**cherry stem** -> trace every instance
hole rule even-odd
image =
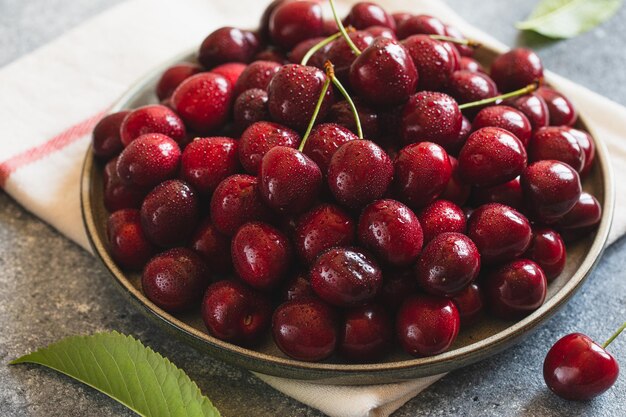
[[[328,74],[322,88],[321,93],[315,107],[314,111],[298,149],[301,153],[305,146],[316,120],[327,92],[330,85],[331,78]],[[326,72],[328,73],[328,68]]]
[[[430,38],[437,40],[453,43],[458,44],[465,45],[469,47],[476,48],[481,46],[483,45],[479,42],[469,39],[456,38],[448,36],[440,35],[429,35]]]
[[[321,41],[315,45],[310,49],[307,52],[304,56],[300,64],[305,66],[312,56],[321,49],[335,40],[343,36],[342,32],[338,32]],[[353,29],[350,25],[347,29],[348,32],[352,31]]]
[[[343,36],[350,47],[357,56],[358,56],[362,53],[358,48],[353,42],[349,36],[339,17],[334,4],[334,0],[329,0],[329,3],[332,10],[333,16],[338,27]]]
[[[493,97],[473,102],[463,104],[459,105],[459,109],[462,110],[468,108],[480,106],[493,103],[500,100],[504,100],[515,97],[520,96],[531,93],[535,91],[539,88],[541,84],[540,80],[526,86],[522,88],[508,93]]]
[[[620,328],[607,340],[603,343],[602,348],[604,348],[604,349],[610,345],[626,328],[626,322],[624,322]]]
[[[357,134],[359,139],[363,139],[363,133],[359,115],[358,116],[358,111],[352,99],[347,91],[341,83],[335,76],[334,71],[330,77],[332,81],[335,86],[341,93],[348,103],[350,107],[354,117],[357,130]]]

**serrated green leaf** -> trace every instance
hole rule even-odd
[[[515,24],[518,29],[534,31],[548,37],[555,38],[570,38],[587,31],[598,25],[614,15],[622,4],[623,0],[541,0],[526,21]]]
[[[198,387],[187,375],[168,360],[133,338],[116,332],[108,332],[85,336],[74,336],[66,338],[47,347],[14,360],[10,364],[29,363],[39,364],[60,372],[86,384],[102,392],[142,416],[149,417],[220,417],[219,411],[215,408],[207,397],[203,396]]]

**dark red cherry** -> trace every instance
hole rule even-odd
[[[284,146],[276,146],[269,150],[263,157],[259,174],[260,181],[259,188],[260,194],[265,203],[276,212],[284,214],[298,214],[310,208],[318,198],[322,185],[322,172],[315,162],[303,153],[296,149]]]
[[[201,133],[209,133],[218,129],[224,125],[230,113],[232,103],[235,98],[233,92],[233,87],[227,79],[219,74],[209,73],[201,73],[185,79],[176,89],[172,95],[171,100],[174,107],[179,115],[191,129]]]
[[[270,46],[255,55],[254,60],[258,60],[276,62],[282,65],[287,64],[289,61],[285,55],[282,51]]]
[[[394,40],[398,40],[394,30],[390,28],[382,26],[371,26],[365,29],[366,33],[367,32],[375,38],[379,37],[383,37]]]
[[[231,27],[223,27],[214,31],[205,38],[200,47],[198,55],[198,60],[206,69],[210,69],[221,64],[232,62],[239,62],[246,63],[251,62],[256,53],[260,50],[260,43],[255,33],[248,30],[243,30]]]
[[[345,39],[342,37],[333,42],[326,53],[326,59],[331,61],[335,68],[335,74],[342,82],[347,83],[349,75],[350,67],[355,60],[357,56]],[[371,45],[374,39],[374,38],[368,31],[357,31],[349,33],[348,35],[356,47],[362,51]]]
[[[399,26],[399,24],[412,16],[412,14],[407,12],[396,12],[391,15],[397,27]]]
[[[159,100],[164,100],[170,97],[175,89],[181,84],[180,83],[191,76],[196,74],[202,71],[202,68],[198,65],[194,63],[183,62],[172,66],[163,72],[156,86],[156,93]]]
[[[300,42],[309,38],[324,36],[324,22],[322,8],[318,1],[288,1],[277,6],[272,13],[269,19],[269,30],[271,38],[276,44],[282,48],[287,50],[291,49]]]
[[[333,247],[340,246],[349,246],[354,243],[355,235],[355,223],[351,217],[343,210],[337,206],[329,204],[322,204],[312,209],[300,217],[297,222],[293,240],[296,251],[300,258],[308,264],[312,263],[322,252]]]
[[[445,84],[447,84],[455,69],[456,62],[445,47],[443,43],[426,35],[413,35],[402,41],[401,45],[405,47],[416,67],[419,78],[417,86],[418,90],[438,90]]]
[[[251,89],[256,89],[267,90],[267,89],[272,78],[282,66],[278,63],[269,61],[254,61],[244,69],[237,81],[234,92],[236,96],[238,96],[245,91]]]
[[[137,187],[151,187],[176,176],[180,165],[181,156],[181,152],[177,143],[167,136],[157,133],[152,133],[140,136],[131,142],[122,152],[118,158],[116,166],[117,173],[122,182],[127,185]]]
[[[289,62],[296,64],[300,64],[305,56],[309,51],[312,48],[325,39],[324,37],[317,37],[313,38],[307,39],[297,44],[288,54]],[[332,45],[332,42],[318,50],[308,59],[307,65],[323,69],[326,58],[326,54]]]
[[[401,123],[401,136],[405,144],[427,141],[434,142],[451,151],[460,148],[459,137],[462,124],[462,116],[456,101],[451,97],[441,92],[419,92],[411,96],[404,108]]]
[[[289,0],[274,0],[270,3],[269,3],[262,14],[259,24],[258,33],[260,38],[265,42],[270,41],[270,34],[269,23],[271,15],[277,7]]]
[[[365,29],[374,26],[383,26],[395,30],[396,28],[395,21],[383,8],[376,4],[371,2],[360,2],[353,5],[346,19],[346,23],[358,29]]]
[[[463,290],[451,298],[455,304],[459,313],[462,326],[469,326],[477,322],[485,307],[484,295],[480,287],[476,283],[472,283]]]
[[[542,160],[529,165],[524,171],[521,177],[521,183],[524,195],[530,212],[540,221],[546,223],[554,222],[571,210],[578,200],[581,194],[581,185],[578,173],[569,165],[559,161],[551,160]]]
[[[523,95],[505,102],[508,105],[524,113],[531,124],[533,130],[543,127],[548,126],[549,122],[549,112],[548,107],[544,99],[535,92],[529,94]]]
[[[462,207],[467,201],[471,192],[471,187],[467,184],[463,182],[458,172],[458,162],[456,158],[449,156],[450,163],[452,170],[452,175],[440,197],[441,199],[448,200]]]
[[[186,181],[191,185],[200,193],[210,195],[221,181],[227,177],[236,173],[240,168],[238,154],[238,141],[225,137],[210,137],[208,138],[197,138],[187,146],[183,152],[181,160],[181,178]]]
[[[215,190],[211,199],[210,210],[210,216],[215,227],[222,233],[228,236],[233,236],[239,227],[245,223],[253,221],[267,221],[271,216],[270,211],[263,203],[258,190],[258,178],[247,175],[236,174],[226,178],[221,182]]]
[[[601,219],[602,215],[602,209],[597,199],[592,195],[583,191],[571,210],[558,220],[555,227],[564,234],[567,240],[575,240],[576,238],[584,236],[595,230]]]
[[[342,357],[351,362],[357,362],[361,363],[370,362],[374,362],[382,358],[391,349],[393,338],[393,323],[388,313],[382,306],[375,304],[357,307],[346,312],[341,326],[339,330],[338,350]]]
[[[186,248],[174,248],[160,254],[151,259],[144,268],[141,280],[143,291],[147,298],[159,307],[168,312],[177,312],[191,309],[197,306],[205,289],[211,281],[210,271],[199,256],[191,250]]]
[[[271,80],[268,89],[268,105],[271,117],[276,121],[292,128],[304,130],[310,121],[326,80],[326,75],[318,68],[293,64],[282,66]],[[333,101],[333,89],[329,88],[323,101],[318,116],[320,120],[325,117]],[[304,0],[288,4],[309,3]]]
[[[271,303],[264,294],[255,291],[238,282],[224,280],[210,285],[207,289],[202,302],[202,318],[210,334],[218,339],[237,344],[247,346],[258,344],[270,326],[272,313]]]
[[[444,352],[452,345],[458,334],[460,327],[460,319],[458,310],[452,301],[443,297],[420,295],[416,295],[406,300],[398,312],[396,322],[396,331],[397,337],[403,349],[408,353],[414,356],[431,356]]]
[[[376,111],[362,102],[357,97],[353,97],[353,101],[357,110],[364,136],[370,138],[378,138],[382,129],[380,118]],[[327,120],[343,126],[355,134],[357,130],[354,116],[351,107],[347,101],[339,101],[331,106]]]
[[[239,78],[243,72],[247,67],[247,65],[242,63],[236,62],[230,62],[218,66],[213,69],[209,72],[220,75],[227,79],[231,85],[231,86],[235,86]]]
[[[518,210],[522,210],[524,207],[524,201],[523,192],[521,187],[520,178],[518,176],[512,180],[504,183],[489,187],[473,188],[471,195],[471,201],[474,206],[478,206],[489,203],[500,203],[509,206]]]
[[[459,63],[460,68],[458,69],[469,71],[482,73],[486,73],[485,69],[483,67],[479,62],[474,59],[470,57],[464,56],[462,56]]]
[[[311,132],[307,140],[303,150],[304,154],[314,161],[318,166],[322,173],[323,177],[327,177],[326,176],[331,159],[337,149],[345,143],[349,141],[359,139],[356,135],[347,128],[335,123],[323,123],[315,126]]]
[[[375,298],[381,287],[383,280],[380,268],[371,257],[358,249],[350,248],[333,248],[320,255],[311,267],[310,275],[311,285],[316,294],[325,301],[333,305],[343,307],[351,307],[361,305]]]
[[[337,325],[334,311],[328,305],[315,298],[289,301],[279,306],[274,312],[272,322],[272,330],[274,341],[281,351],[294,359],[306,361],[319,361],[328,357],[334,352],[337,342]]]
[[[201,224],[191,239],[189,247],[197,252],[216,274],[225,275],[232,271],[233,267],[230,252],[230,238],[220,233],[207,217]]]
[[[490,311],[497,317],[503,319],[518,319],[531,313],[540,307],[545,300],[547,289],[547,279],[539,265],[528,259],[519,259],[503,265],[490,273],[485,282],[485,291]]]
[[[356,93],[369,104],[380,107],[404,103],[415,90],[418,80],[418,74],[412,59],[405,48],[396,41],[385,38],[376,38],[352,63],[349,76],[350,84]]]
[[[231,254],[235,270],[240,277],[251,286],[258,289],[267,290],[274,287],[286,277],[291,261],[291,247],[288,239],[282,232],[267,224],[259,222],[245,223],[238,231],[233,238],[231,246]]]
[[[496,83],[500,91],[507,92],[522,88],[534,82],[543,78],[543,66],[540,59],[536,53],[529,49],[523,48],[514,48],[507,52],[502,54],[495,59],[491,66],[491,77]]]
[[[584,131],[576,129],[569,127],[563,126],[562,128],[576,138],[580,147],[585,155],[585,162],[582,170],[580,173],[580,177],[585,177],[589,172],[593,166],[595,158],[595,146],[594,141],[590,134]]]
[[[359,208],[385,195],[393,178],[393,164],[384,150],[371,141],[363,140],[351,140],[342,145],[334,154],[331,159],[328,170],[328,185],[335,198],[342,204],[352,208]]]
[[[533,129],[531,124],[527,117],[521,111],[511,107],[502,105],[491,106],[481,109],[473,120],[472,129],[477,130],[486,127],[497,127],[508,131],[517,137],[522,143],[525,148],[528,145]]]
[[[425,206],[435,200],[445,189],[452,175],[452,168],[446,151],[439,145],[428,142],[421,142],[409,145],[400,150],[394,162],[395,170],[394,180],[395,194],[399,199],[414,209],[418,209]]]
[[[426,15],[415,15],[404,19],[398,24],[397,33],[399,39],[404,39],[412,35],[421,34],[446,35],[446,30],[445,25],[438,19],[434,17]]]
[[[396,311],[403,303],[406,299],[414,295],[418,292],[418,287],[413,268],[403,268],[399,269],[393,268],[388,270],[383,271],[383,285],[379,293],[378,300],[390,311]]]
[[[533,236],[529,247],[523,256],[537,263],[544,272],[548,281],[550,281],[557,277],[564,270],[566,259],[566,250],[565,245],[560,235],[554,230],[547,228],[538,228],[533,231]]]
[[[396,266],[408,266],[416,260],[422,250],[423,234],[419,220],[412,210],[400,202],[389,199],[374,201],[364,209],[360,217],[358,225],[358,235],[359,243],[364,247],[372,251],[378,258],[386,263]]]
[[[103,174],[104,192],[103,198],[105,207],[110,213],[121,209],[132,208],[139,208],[149,189],[130,186],[125,184],[120,178],[117,172],[117,161],[117,157],[109,161],[105,166]]]
[[[155,251],[154,247],[147,239],[141,227],[139,210],[134,209],[123,209],[115,212],[110,215],[107,221],[107,235],[109,246],[109,250],[113,259],[123,268],[133,270],[141,270],[146,263],[151,257]]]
[[[614,357],[601,346],[582,333],[573,333],[565,336],[558,340],[551,348],[547,354],[543,366],[543,374],[545,382],[552,392],[565,399],[579,401],[589,400],[602,394],[614,384],[619,374],[619,366]]]
[[[284,301],[300,300],[313,298],[317,298],[310,285],[307,273],[299,272],[286,282],[281,293],[281,300]]]
[[[485,127],[474,132],[469,136],[458,157],[459,173],[462,179],[467,183],[482,187],[491,186],[504,183],[511,180],[520,175],[526,166],[527,160],[526,151],[521,141],[514,135],[508,131],[495,127]]]
[[[565,125],[570,126],[574,125],[578,117],[577,111],[571,102],[562,94],[548,87],[543,86],[537,90],[536,94],[543,98],[546,103],[549,110],[549,124],[552,126],[560,126]]]
[[[147,105],[136,109],[130,112],[124,119],[120,127],[120,137],[124,146],[128,146],[134,140],[142,135],[150,133],[159,133],[168,136],[183,147],[187,141],[185,125],[179,116],[168,107],[161,105]]]
[[[512,208],[498,203],[490,203],[479,207],[471,213],[467,226],[467,235],[476,245],[481,256],[481,262],[485,265],[509,261],[523,254],[529,246],[532,236],[530,224],[526,217]]]
[[[425,246],[416,266],[416,276],[421,288],[432,295],[451,296],[457,294],[470,284],[477,277],[480,270],[480,256],[476,245],[466,236],[460,233],[446,232],[436,236]]]
[[[542,160],[557,160],[566,163],[580,173],[585,165],[585,154],[581,148],[576,137],[562,127],[548,126],[536,130],[533,135],[528,147],[528,154],[530,163]]]
[[[474,48],[468,45],[461,44],[457,43],[447,43],[456,49],[459,53],[459,62],[462,57],[471,57],[474,53]],[[460,39],[464,40],[466,38],[459,29],[453,26],[445,25],[445,35],[456,39]]]
[[[270,119],[267,101],[269,99],[266,91],[259,89],[251,89],[245,91],[236,98],[233,110],[233,120],[238,131],[242,132],[251,125],[257,122]]]
[[[107,161],[120,153],[124,147],[121,141],[120,134],[120,127],[124,119],[131,111],[122,111],[110,114],[102,118],[95,126],[92,135],[92,147],[94,155],[101,160]]]
[[[418,217],[423,230],[424,240],[424,245],[440,234],[448,232],[465,233],[466,229],[466,219],[463,210],[457,205],[450,201],[440,199],[434,201],[422,210]]]
[[[472,102],[494,97],[498,94],[497,87],[495,83],[490,77],[483,73],[465,70],[455,71],[448,77],[447,91],[459,104]],[[420,71],[420,78],[422,73]]]
[[[297,147],[301,139],[298,133],[293,130],[279,124],[265,121],[261,121],[253,124],[244,131],[239,141],[239,155],[240,161],[245,170],[254,175],[258,174],[261,166],[261,162],[265,154],[271,149],[277,146]]]

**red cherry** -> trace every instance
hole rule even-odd
[[[263,13],[260,20],[258,32],[259,36],[262,40],[266,42],[270,40],[270,36],[269,23],[271,15],[277,7],[289,0],[274,0],[268,4]]]
[[[148,299],[167,312],[177,312],[194,308],[200,300],[205,289],[210,282],[210,274],[209,270],[200,257],[190,249],[184,248],[174,248],[160,254],[151,259],[145,267],[141,279],[143,291]]]
[[[357,307],[346,312],[344,320],[339,330],[338,352],[349,361],[354,362],[375,362],[382,358],[389,350],[392,344],[393,336],[393,326],[392,321],[387,312],[383,307],[375,304],[365,306]]]
[[[445,351],[452,345],[458,334],[460,327],[460,319],[458,310],[453,302],[443,297],[417,295],[406,300],[397,314],[396,327],[397,336],[401,345],[406,352],[414,356],[431,356]]]
[[[490,106],[480,110],[474,119],[472,126],[473,131],[486,127],[497,127],[508,131],[517,137],[522,143],[525,148],[528,144],[532,133],[532,126],[530,122],[523,112],[512,107],[501,105],[496,106]]]
[[[384,271],[384,276],[383,285],[379,293],[379,301],[390,311],[395,311],[400,308],[404,301],[418,292],[418,287],[413,268],[409,268],[395,269]]]
[[[490,77],[483,73],[464,70],[455,71],[448,77],[447,92],[459,103],[468,103],[494,97],[498,94],[497,87],[495,83]]]
[[[391,15],[396,25],[396,27],[402,22],[406,20],[412,16],[412,14],[407,12],[396,12]]]
[[[418,90],[437,90],[447,83],[455,70],[456,63],[442,42],[433,39],[426,35],[413,35],[400,42],[406,49],[416,67],[419,78],[417,86]]]
[[[322,302],[316,299],[291,300],[279,306],[274,312],[272,322],[272,331],[275,342],[282,352],[295,359],[306,361],[319,361],[330,356],[335,349],[337,342],[337,329],[335,315],[332,309]]]
[[[532,126],[533,130],[547,126],[549,122],[549,112],[548,107],[544,99],[535,92],[515,98],[506,102],[506,104],[517,109],[526,115]]]
[[[398,24],[397,33],[399,39],[404,39],[412,35],[422,34],[446,35],[446,30],[445,25],[438,19],[434,17],[426,15],[415,15],[404,19]]]
[[[331,159],[337,149],[345,143],[349,141],[358,139],[358,136],[353,133],[345,127],[332,123],[318,124],[313,128],[308,138],[304,147],[303,152],[318,165],[324,177],[326,176]]]
[[[382,37],[387,38],[393,40],[398,40],[394,30],[390,28],[382,26],[378,26],[374,25],[376,26],[371,26],[365,29],[366,33],[367,32],[374,37],[372,38]]]
[[[458,49],[459,55],[463,58],[470,57],[474,54],[474,49],[470,46],[456,43],[452,43],[448,42],[447,44],[452,45],[457,51]],[[464,35],[456,27],[448,25],[444,25],[445,27],[445,35],[453,38],[465,40],[466,39]],[[462,58],[460,57],[459,60]]]
[[[117,157],[109,161],[105,166],[103,175],[104,191],[103,199],[105,208],[110,212],[128,208],[139,208],[142,202],[149,190],[141,188],[130,186],[122,182],[117,172]]]
[[[476,283],[472,283],[463,290],[451,298],[458,309],[462,326],[469,326],[477,322],[483,311],[485,306],[484,296],[480,287]]]
[[[305,56],[311,48],[315,46],[325,39],[324,37],[317,37],[313,38],[307,39],[297,44],[288,54],[289,62],[296,64],[300,64]],[[326,54],[332,45],[332,43],[330,43],[315,52],[308,60],[307,65],[323,69],[326,58]],[[338,32],[336,31],[332,33]]]
[[[210,195],[221,181],[227,177],[236,173],[239,169],[238,146],[238,142],[230,138],[224,137],[210,137],[208,138],[200,138],[195,140],[187,146],[183,152],[181,160],[181,178],[186,181],[191,185],[200,193]]]
[[[599,202],[594,196],[586,192],[582,192],[571,210],[570,210],[555,223],[555,227],[565,236],[567,240],[573,240],[586,235],[595,230],[601,219],[602,215],[602,210]]]
[[[251,89],[256,89],[267,90],[272,77],[278,72],[281,67],[279,63],[268,61],[254,61],[244,69],[237,81],[235,85],[235,95],[238,96],[245,91]]]
[[[141,270],[146,263],[151,257],[155,250],[154,246],[149,242],[141,228],[139,211],[135,209],[123,209],[115,212],[110,215],[107,221],[107,234],[110,253],[114,260],[124,268],[132,270]]]
[[[554,230],[546,228],[534,229],[532,241],[529,247],[523,256],[537,263],[544,272],[548,281],[550,281],[557,277],[564,270],[566,259],[566,250],[565,245],[559,234]]]
[[[255,33],[251,31],[238,29],[231,27],[223,27],[214,31],[205,38],[200,47],[198,55],[198,60],[205,68],[210,69],[221,64],[232,62],[240,62],[247,63],[251,61],[256,53],[260,50],[260,43]]]
[[[343,82],[347,84],[349,75],[350,68],[357,56],[352,49],[346,40],[342,37],[334,41],[329,47],[325,58],[333,63],[336,76]],[[348,34],[354,45],[360,50],[364,50],[372,44],[374,38],[369,32],[363,31],[356,31]]]
[[[482,73],[486,73],[485,69],[482,66],[479,62],[474,59],[470,57],[464,56],[462,56],[459,63],[460,67],[459,69],[469,71]]]
[[[560,126],[565,125],[570,126],[574,125],[578,117],[577,111],[571,102],[562,94],[548,87],[543,86],[537,90],[536,94],[543,98],[545,101],[549,110],[549,115],[550,119],[549,124],[552,126]]]
[[[120,138],[125,147],[138,137],[150,133],[159,133],[168,136],[183,147],[187,141],[185,125],[179,116],[168,107],[161,105],[147,105],[136,109],[130,112],[124,119],[120,127]]]
[[[254,60],[269,61],[278,63],[282,65],[286,64],[289,62],[283,52],[270,46],[255,55]]]
[[[120,127],[124,119],[131,111],[122,111],[110,114],[102,118],[95,126],[92,135],[92,147],[94,155],[101,160],[108,160],[114,157],[120,153],[124,147],[121,141],[120,134]]]
[[[247,67],[246,65],[241,63],[235,62],[230,62],[218,66],[213,69],[209,72],[220,75],[227,79],[231,85],[231,86],[235,86],[239,78],[243,72]]]
[[[233,110],[233,119],[236,127],[239,132],[242,132],[254,123],[269,120],[268,97],[266,91],[259,89],[251,89],[245,91],[236,98]]]
[[[458,205],[446,200],[441,199],[434,201],[423,209],[418,217],[423,230],[424,240],[425,245],[438,235],[444,233],[448,232],[465,233],[466,229],[466,219],[463,210]]]
[[[489,306],[491,311],[496,317],[504,319],[518,319],[531,313],[541,306],[545,300],[547,289],[547,280],[543,271],[535,262],[525,259],[519,259],[503,265],[489,274],[486,280],[485,288]]]
[[[580,333],[573,333],[563,337],[554,344],[546,356],[543,367],[544,380],[552,392],[565,399],[580,401],[588,400],[600,395],[611,387],[617,379],[619,372],[619,365],[613,356],[602,347],[585,335]]]
[[[287,281],[281,293],[281,300],[284,301],[301,300],[306,299],[317,298],[311,287],[308,278],[308,274],[300,272],[295,274],[292,278]]]
[[[389,28],[395,31],[396,27],[394,19],[381,7],[375,3],[367,2],[360,2],[353,5],[346,19],[346,23],[358,29],[365,29],[374,26],[380,26]]]
[[[452,175],[440,197],[441,199],[448,200],[460,206],[464,205],[467,201],[471,192],[471,187],[463,182],[458,172],[458,162],[456,158],[449,156],[450,163],[452,170]]]
[[[528,147],[528,153],[530,162],[534,162],[542,160],[557,160],[566,163],[580,173],[585,165],[585,154],[581,148],[576,137],[566,130],[560,127],[549,126],[537,129],[533,135]]]
[[[202,318],[210,334],[219,339],[245,346],[258,344],[269,327],[271,322],[272,308],[271,304],[264,294],[255,291],[238,282],[230,281],[221,281],[208,286],[202,304]]]
[[[211,268],[216,274],[225,275],[231,272],[233,268],[230,252],[231,243],[230,238],[219,232],[215,226],[211,223],[210,219],[206,219],[199,227],[191,239],[190,248],[196,251]]]
[[[262,159],[269,150],[277,146],[297,147],[301,139],[299,134],[293,130],[276,123],[262,121],[253,124],[245,130],[241,136],[239,143],[239,157],[242,165],[247,172],[256,175],[260,170]]]
[[[594,141],[590,134],[584,131],[576,129],[569,127],[563,127],[561,128],[568,132],[576,138],[580,147],[585,155],[585,162],[583,168],[580,173],[580,177],[585,177],[589,172],[593,166],[595,158],[595,146]]]
[[[159,100],[164,100],[170,97],[175,89],[186,79],[202,71],[201,67],[194,63],[183,62],[170,67],[164,71],[156,86],[156,93]]]
[[[495,58],[491,66],[491,77],[496,83],[502,92],[508,92],[522,88],[534,82],[543,78],[543,66],[540,59],[536,53],[529,49],[523,48],[515,48]]]
[[[370,138],[378,138],[382,129],[379,116],[375,110],[365,104],[355,96],[353,101],[357,110],[364,136]],[[357,132],[355,120],[352,110],[348,102],[344,100],[336,103],[331,106],[327,120],[345,127],[352,132]]]
[[[501,184],[489,187],[474,188],[472,191],[472,204],[476,206],[491,203],[500,203],[519,210],[523,210],[523,194],[519,177],[517,177],[512,180]]]
[[[333,248],[320,255],[312,266],[310,273],[311,285],[316,294],[325,301],[336,306],[345,307],[357,306],[371,300],[376,296],[382,285],[382,272],[372,258],[359,250],[351,248]]]
[[[292,48],[300,42],[309,38],[318,37],[324,35],[324,22],[322,8],[318,2],[314,1],[289,1],[281,4],[276,7],[270,16],[269,21],[269,30],[272,40],[280,47],[288,50]]]
[[[181,157],[181,152],[177,143],[167,136],[157,133],[143,135],[135,139],[124,149],[118,158],[116,166],[117,173],[121,181],[127,185],[137,187],[151,187],[176,176],[179,169]]]

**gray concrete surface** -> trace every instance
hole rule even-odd
[[[276,392],[244,371],[220,363],[171,338],[124,302],[105,271],[96,260],[21,208],[4,193],[0,195],[0,416],[131,416],[130,412],[101,394],[48,370],[33,366],[8,367],[5,363],[18,356],[66,336],[112,329],[132,334],[169,358],[188,373],[226,416],[322,416],[318,412]],[[605,339],[626,317],[626,240],[621,240],[607,250],[598,268],[568,305],[525,342],[493,358],[450,374],[402,407],[394,416],[626,416],[626,379],[622,376],[613,388],[599,399],[585,403],[573,403],[560,400],[544,387],[540,369],[547,349],[560,336],[573,331],[582,331],[599,340]],[[626,25],[626,6],[607,25],[572,40],[547,43],[533,36],[521,35],[511,26],[532,10],[535,1],[448,0],[471,23],[487,28],[497,37],[510,44],[525,43],[537,48],[546,66],[622,103],[626,103]],[[0,0],[0,67],[16,59],[118,1],[95,0],[80,2],[68,0]],[[611,351],[626,364],[626,337],[614,342]]]

